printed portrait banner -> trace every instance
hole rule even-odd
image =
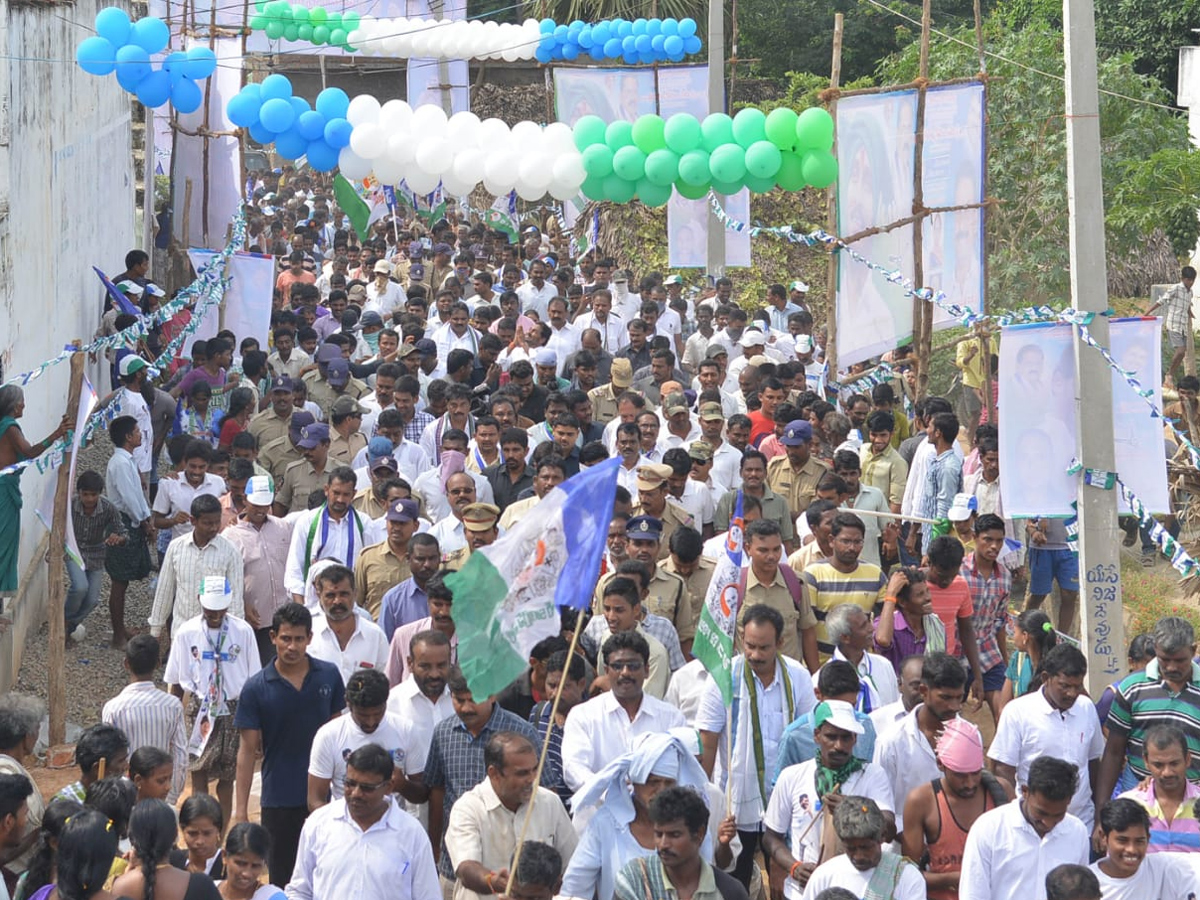
[[[1074,514],[1070,504],[1077,498],[1079,476],[1066,475],[1066,469],[1077,455],[1075,411],[1078,397],[1075,375],[1073,327],[1065,323],[1010,326],[1002,330],[998,395],[1002,505],[1008,518],[1037,516],[1064,517]],[[1113,373],[1113,408],[1116,472],[1152,513],[1168,512],[1169,506],[1163,426],[1123,379]],[[1112,354],[1123,368],[1136,372],[1142,384],[1155,386],[1154,402],[1161,408],[1161,333],[1158,319],[1124,319],[1111,321],[1110,336]]]

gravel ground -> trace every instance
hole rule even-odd
[[[109,647],[112,636],[108,608],[109,580],[106,574],[100,602],[84,623],[88,634],[82,642],[66,649],[67,687],[67,722],[84,727],[98,722],[104,702],[119,692],[128,681],[122,663],[125,654]],[[48,624],[44,622],[39,629],[30,633],[27,638],[16,690],[47,698]],[[126,603],[126,624],[130,628],[145,627],[153,601],[151,582],[152,577],[129,585]],[[106,433],[98,431],[92,445],[81,452],[78,473],[90,468],[103,474],[112,450]]]

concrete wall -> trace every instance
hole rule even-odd
[[[1189,135],[1193,146],[1200,146],[1200,46],[1180,47],[1177,90],[1177,105],[1188,110]],[[1200,264],[1200,245],[1192,251],[1190,262],[1194,265]]]
[[[113,275],[123,270],[124,253],[139,244],[135,227],[133,166],[130,143],[130,96],[117,85],[115,76],[95,77],[83,73],[73,62],[75,47],[89,32],[72,23],[91,24],[103,3],[87,0],[71,5],[13,5],[0,0],[0,43],[9,59],[0,65],[0,360],[5,380],[56,355],[74,337],[90,338],[99,324],[102,291],[90,267],[96,265]],[[22,583],[14,608],[17,627],[0,639],[0,692],[16,678],[25,632],[43,621],[46,587],[44,531],[33,512],[53,474],[40,475],[31,467],[22,477],[23,496],[21,557]],[[38,441],[54,428],[65,410],[69,366],[63,363],[26,387],[27,410],[21,424],[29,441]],[[94,364],[88,374],[101,392],[108,391],[108,377]]]

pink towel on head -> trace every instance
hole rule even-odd
[[[449,478],[454,474],[465,471],[465,455],[457,451],[451,450],[442,452],[440,464],[439,479],[444,493]]]

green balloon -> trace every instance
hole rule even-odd
[[[347,33],[343,28],[330,29],[329,42],[330,46],[341,46],[346,43]]]
[[[681,156],[699,147],[703,137],[700,123],[694,116],[685,113],[673,115],[665,121],[664,138],[668,148]]]
[[[657,150],[665,148],[664,128],[665,124],[662,118],[655,114],[642,115],[633,123],[631,133],[634,144],[644,153],[648,155]]]
[[[834,122],[829,113],[823,108],[811,107],[800,114],[796,126],[797,148],[801,150],[816,150],[829,152],[832,148],[834,135]]]
[[[679,194],[687,199],[695,200],[704,198],[708,194],[709,186],[707,183],[702,185],[694,185],[688,184],[680,180],[675,183],[674,187]]]
[[[667,149],[659,149],[649,154],[646,159],[645,166],[645,174],[646,180],[655,185],[668,188],[679,176],[679,156]]]
[[[326,23],[332,33],[334,31],[343,27],[341,14],[337,12],[332,12],[327,15]]]
[[[278,40],[284,36],[285,27],[281,21],[273,19],[268,21],[265,27],[265,31],[268,38],[272,40]]]
[[[291,11],[293,20],[297,25],[309,22],[310,10],[306,7],[299,4],[294,4]]]
[[[575,147],[582,152],[588,147],[595,144],[601,144],[605,142],[606,123],[596,115],[585,115],[576,122],[573,131]]]
[[[359,13],[352,11],[348,11],[342,15],[342,26],[348,33],[359,25],[361,18]]]
[[[606,199],[605,188],[605,178],[601,177],[591,176],[584,180],[581,186],[581,192],[587,198],[594,201],[601,201]]]
[[[715,179],[711,185],[712,190],[716,193],[721,195],[728,196],[734,195],[740,192],[743,187],[742,181],[730,182],[722,182]]]
[[[299,29],[296,24],[286,25],[284,32],[284,39],[290,42],[294,42],[298,40],[299,36]]]
[[[710,156],[710,171],[714,182],[722,182],[731,183],[740,182],[746,172],[745,152],[738,144],[728,143],[715,149]]]
[[[311,8],[309,15],[310,22],[315,25],[322,24],[326,22],[328,15],[326,9],[320,6]]]
[[[613,172],[613,154],[603,142],[587,146],[582,152],[582,160],[584,168],[589,177],[604,178]]]
[[[765,123],[765,138],[783,151],[789,150],[796,144],[796,125],[798,118],[797,114],[789,108],[781,107],[771,111],[767,116]]]
[[[749,189],[752,193],[759,194],[766,193],[774,189],[775,185],[774,177],[762,178],[753,175],[748,171],[743,180],[744,186]]]
[[[277,17],[286,24],[293,22],[293,12],[289,3],[285,2],[281,2],[277,8]]]
[[[645,176],[645,172],[647,157],[640,149],[632,145],[619,148],[613,155],[613,172],[622,179],[631,182],[636,182]]]
[[[617,203],[628,203],[634,196],[636,189],[636,183],[632,181],[627,181],[614,173],[603,180],[604,192],[604,199]]]
[[[802,168],[804,179],[810,186],[817,188],[825,188],[832,184],[837,177],[838,171],[837,161],[829,151],[809,151],[804,154],[802,162]]]
[[[632,142],[632,122],[617,120],[606,126],[605,141],[608,147],[615,152],[623,147],[630,146]]]
[[[327,26],[323,25],[315,25],[313,29],[312,42],[319,45],[327,43],[331,32]]]
[[[732,119],[724,113],[715,113],[707,116],[701,124],[702,136],[702,147],[710,153],[720,146],[734,141]]]
[[[765,179],[773,181],[781,163],[782,153],[776,145],[767,140],[754,142],[746,151],[745,158],[746,169],[749,175],[757,179]]]
[[[733,131],[734,137],[738,144],[746,149],[756,142],[765,140],[765,122],[766,118],[762,111],[755,108],[746,108],[739,111],[733,120]]]
[[[313,31],[313,26],[307,22],[297,27],[299,41],[311,42]]]
[[[637,197],[645,205],[651,207],[660,207],[666,204],[671,196],[672,189],[670,184],[663,186],[654,184],[647,179],[642,179],[637,186]]]
[[[679,180],[693,186],[707,185],[711,180],[710,161],[709,154],[702,150],[693,150],[684,154],[679,161]]]
[[[260,31],[265,29],[267,21],[267,17],[264,15],[257,15],[250,18],[250,28],[254,31]]]
[[[798,191],[803,189],[806,183],[804,177],[801,157],[795,153],[787,152],[782,154],[780,167],[776,175],[776,184],[782,189],[788,191]]]

